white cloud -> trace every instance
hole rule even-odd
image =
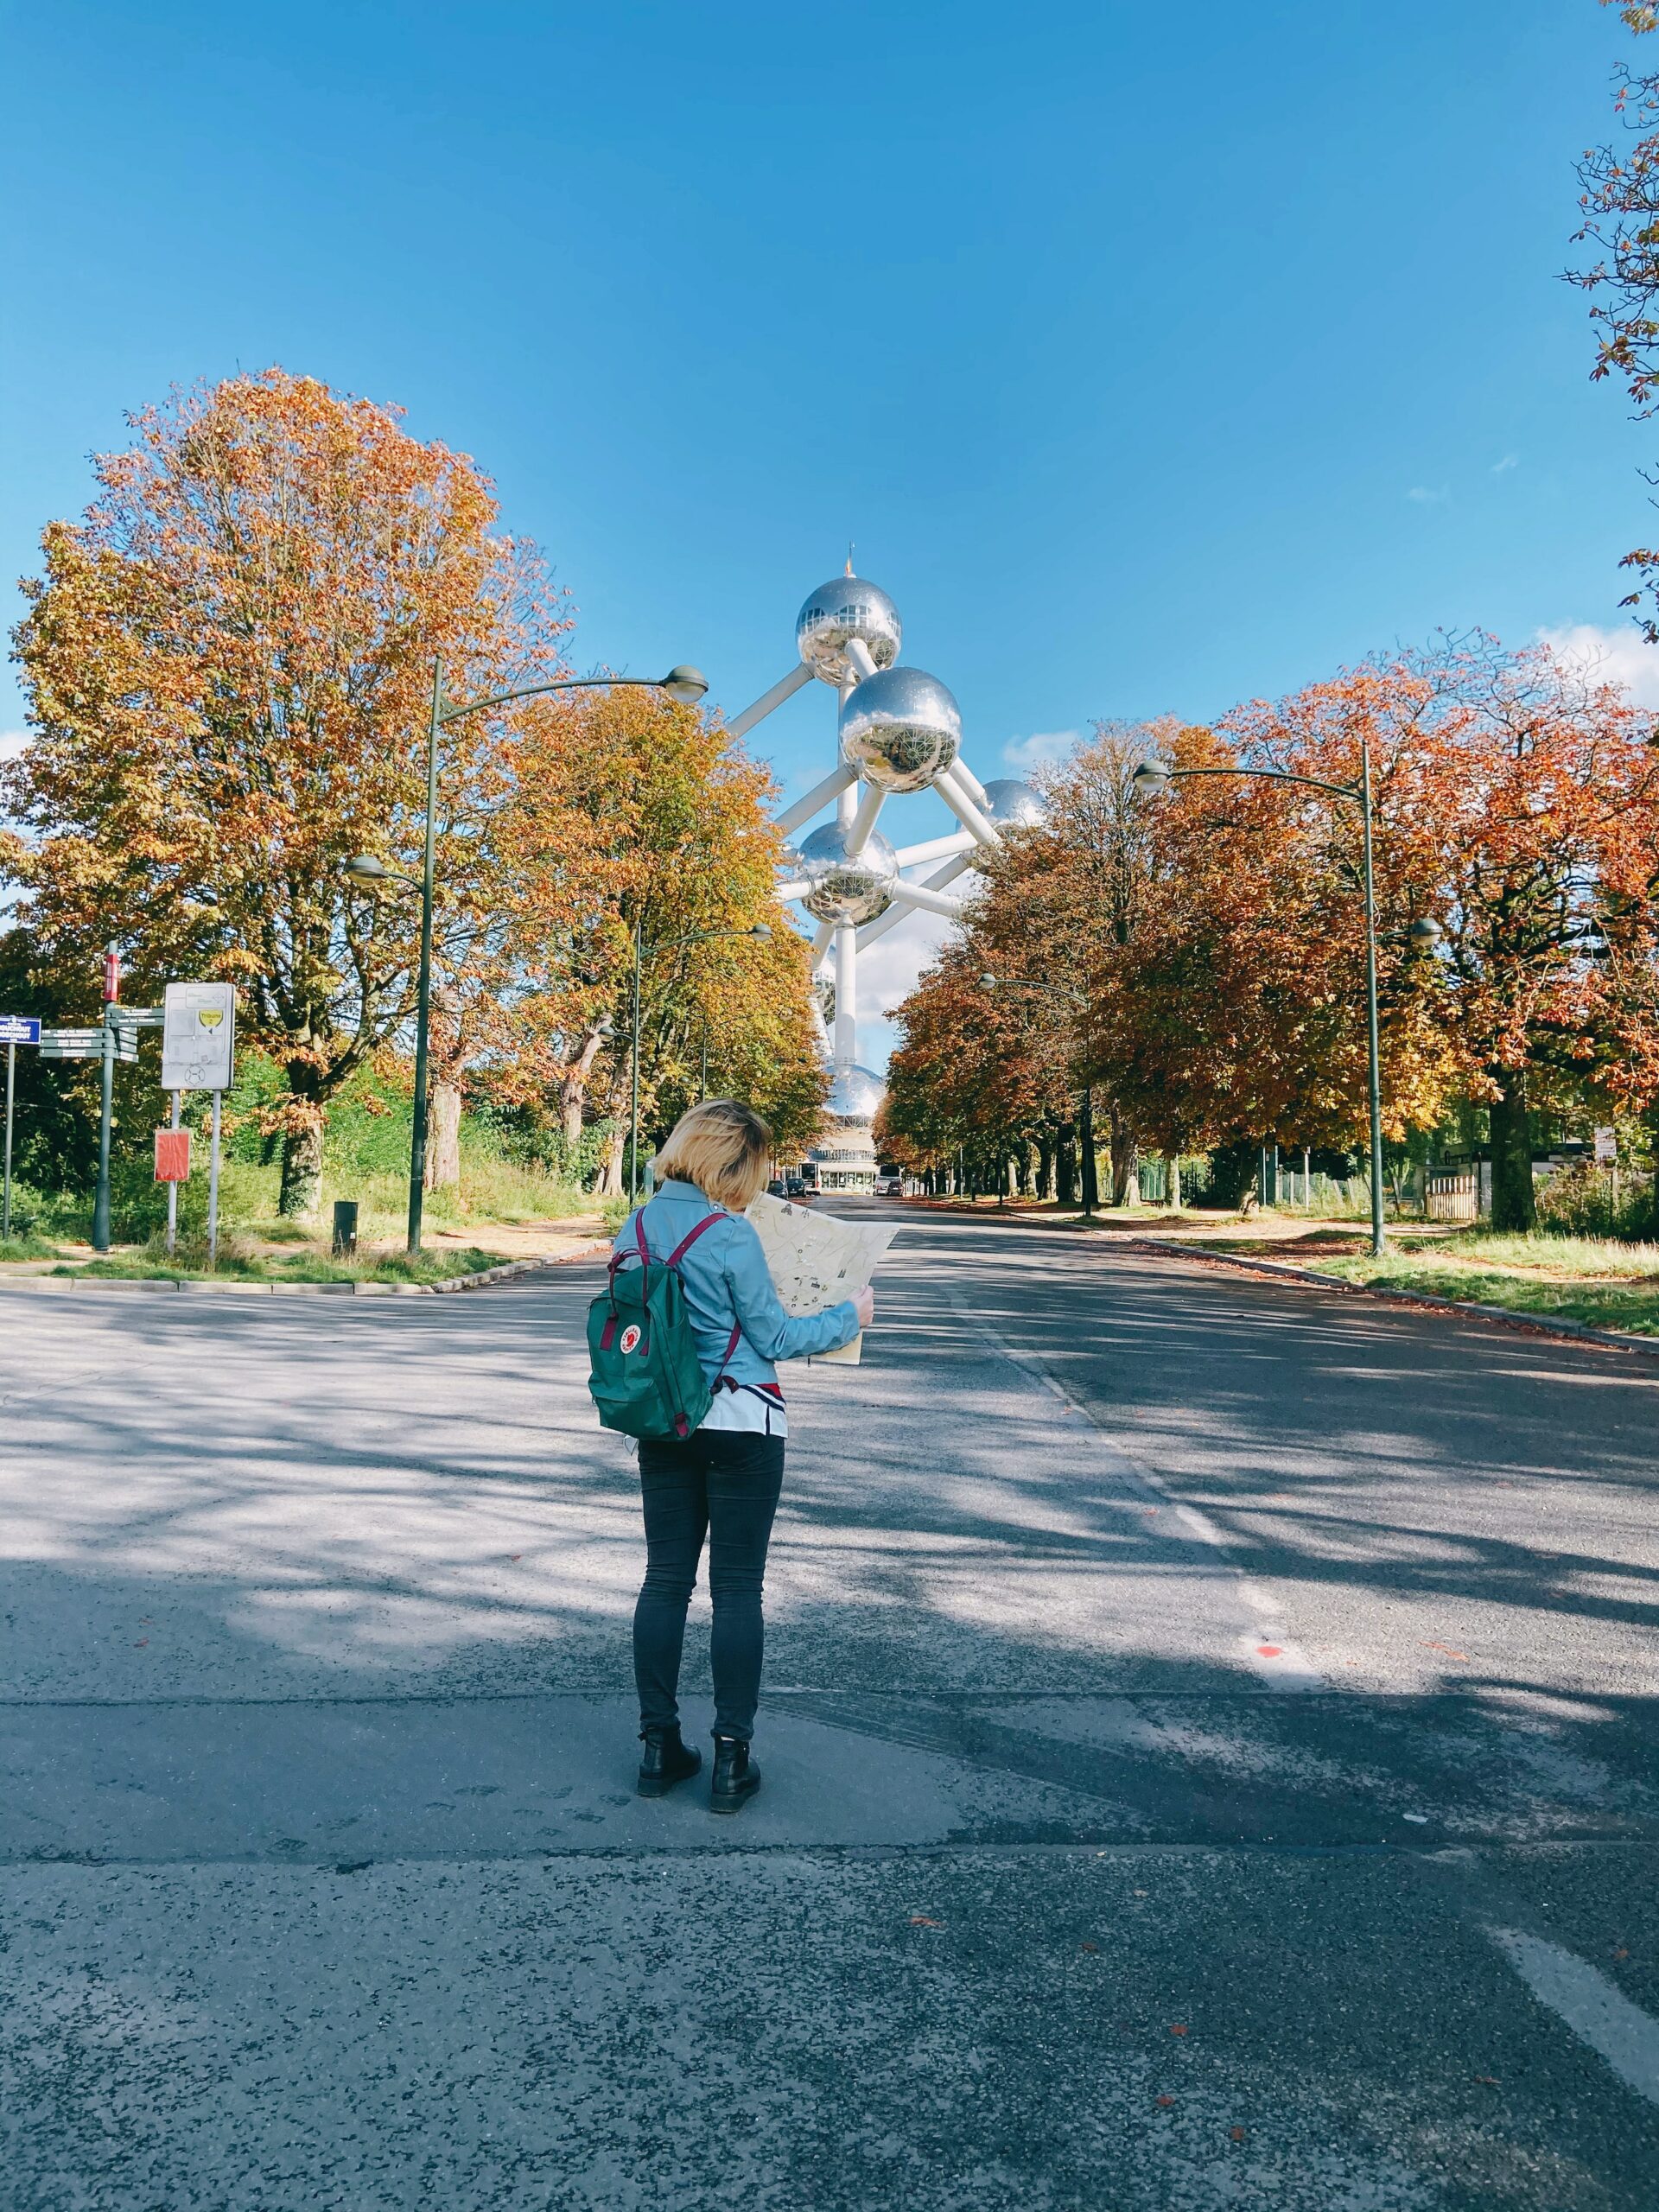
[[[1538,636],[1564,664],[1582,670],[1598,681],[1621,686],[1636,706],[1659,708],[1659,648],[1647,644],[1633,626],[1611,631],[1589,623],[1540,629]]]
[[[1017,767],[1027,769],[1062,759],[1080,741],[1080,733],[1075,730],[1036,733],[1026,737],[1011,739],[1002,748],[1003,761]]]
[[[1509,454],[1501,458],[1497,462],[1492,465],[1491,473],[1496,475],[1512,470],[1519,466],[1518,455]]]
[[[890,1018],[894,1009],[915,986],[922,969],[931,963],[953,926],[946,918],[914,909],[858,957],[859,1054],[863,1064],[881,1071],[895,1040]],[[954,891],[971,889],[971,877],[952,887]]]
[[[29,734],[26,730],[0,732],[0,762],[17,758],[28,746]]]
[[[1406,495],[1409,500],[1421,504],[1440,504],[1448,502],[1451,495],[1449,486],[1444,486],[1435,489],[1417,485],[1410,488]]]
[[[858,962],[858,995],[861,1012],[877,1011],[887,1017],[914,987],[923,968],[932,961],[954,925],[944,917],[919,910],[914,910],[861,955]],[[973,878],[963,878],[951,890],[971,890]]]

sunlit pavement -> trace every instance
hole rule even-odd
[[[791,1371],[791,1474],[771,1570],[763,1793],[737,1821],[712,1821],[696,1783],[658,1802],[635,1798],[626,1626],[640,1562],[631,1460],[591,1423],[579,1337],[591,1268],[440,1300],[266,1302],[128,1292],[0,1293],[0,1610],[6,1631],[0,1809],[0,2202],[22,2209],[770,2207],[1332,2212],[1659,2205],[1659,1744],[1654,1653],[1659,1364],[1130,1253],[1109,1241],[907,1213],[861,1369]],[[688,1653],[689,1720],[708,1726],[702,1600]]]

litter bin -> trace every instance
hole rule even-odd
[[[334,1204],[332,1250],[334,1256],[349,1258],[354,1255],[357,1250],[359,1202],[339,1200]]]

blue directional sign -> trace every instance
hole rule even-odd
[[[41,1026],[39,1019],[0,1014],[0,1044],[20,1044],[36,1045],[40,1042]]]

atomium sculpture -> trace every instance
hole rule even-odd
[[[839,693],[837,766],[778,819],[788,836],[833,804],[835,817],[810,832],[791,855],[779,899],[799,903],[818,926],[812,941],[815,980],[834,967],[834,1037],[820,1031],[831,1078],[828,1110],[832,1131],[820,1156],[840,1166],[825,1178],[826,1187],[872,1187],[875,1157],[868,1130],[884,1091],[880,1078],[855,1063],[858,954],[913,910],[959,917],[963,899],[950,887],[1009,830],[1040,823],[1044,804],[1032,786],[1012,778],[982,785],[962,760],[962,719],[954,696],[938,677],[898,662],[903,625],[888,594],[853,574],[849,570],[810,594],[796,621],[798,665],[730,724],[733,735],[742,735],[816,677]],[[875,825],[888,798],[936,790],[961,826],[947,835],[896,849]]]

